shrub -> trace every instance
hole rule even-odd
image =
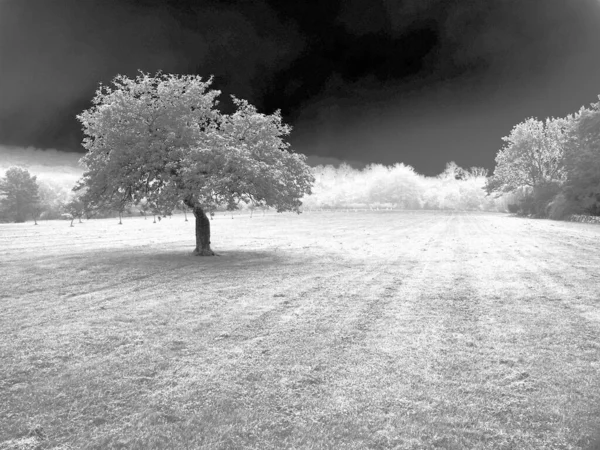
[[[548,182],[536,186],[531,192],[526,194],[520,201],[518,214],[528,216],[540,217],[540,218],[548,216],[548,208],[550,204],[560,191],[560,184],[555,182]]]
[[[520,208],[519,205],[520,204],[516,204],[512,203],[514,204],[508,204],[507,207],[509,212],[514,214],[518,213]]]
[[[547,216],[551,219],[556,220],[560,220],[565,218],[571,215],[580,213],[580,209],[573,202],[568,199],[564,193],[560,193],[554,197],[554,198],[549,204],[547,210]]]

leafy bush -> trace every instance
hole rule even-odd
[[[581,108],[579,112],[570,117],[572,124],[571,137],[566,148],[565,157],[565,164],[567,171],[567,177],[565,193],[570,201],[581,206],[582,210],[591,215],[600,215],[600,102],[591,105],[591,108]]]
[[[547,216],[551,219],[556,220],[560,220],[574,214],[578,214],[580,212],[580,208],[575,204],[567,198],[567,197],[564,193],[560,193],[555,196],[553,200],[549,203],[547,211]]]
[[[372,164],[360,170],[343,163],[337,168],[333,166],[317,166],[312,169],[315,181],[311,194],[304,197],[302,201],[305,208],[330,208],[334,209],[357,208],[430,209],[461,210],[498,210],[501,201],[486,194],[484,189],[486,180],[486,171],[480,168],[462,169],[454,163],[449,163],[444,171],[436,177],[427,177],[419,174],[410,166],[399,163],[392,166]]]
[[[559,183],[555,182],[545,182],[533,188],[533,190],[525,195],[519,203],[519,208],[517,212],[519,215],[539,217],[539,218],[548,217],[550,204],[560,191],[561,187]]]
[[[511,203],[513,204],[508,204],[507,207],[509,212],[514,214],[518,213],[520,208],[519,204],[517,204]]]

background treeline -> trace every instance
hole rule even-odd
[[[427,177],[417,173],[412,167],[400,163],[393,166],[386,166],[378,164],[372,164],[361,170],[355,169],[344,163],[337,168],[333,166],[318,166],[313,169],[315,180],[312,194],[302,200],[304,209],[376,209],[381,208],[404,209],[435,209],[489,211],[505,211],[507,207],[506,199],[488,196],[485,189],[487,179],[485,169],[475,167],[467,170],[459,167],[454,162],[450,162],[442,173],[435,177]]]
[[[315,179],[312,194],[302,199],[304,210],[325,209],[444,209],[484,211],[507,211],[511,196],[492,197],[486,193],[486,171],[481,168],[462,169],[452,161],[441,174],[435,177],[426,177],[417,173],[412,167],[402,164],[387,166],[376,164],[370,165],[363,169],[355,169],[347,164],[319,166],[312,168]],[[87,211],[85,206],[72,191],[73,184],[72,180],[37,179],[24,169],[18,169],[23,177],[31,177],[37,186],[37,191],[23,198],[19,208],[16,202],[0,204],[0,220],[7,222],[37,219],[48,220],[63,218],[94,217],[117,217],[121,215],[167,215],[169,207],[163,210],[159,205],[140,204],[127,205],[120,211]],[[240,210],[253,212],[257,209],[252,206],[242,203],[237,205]],[[224,211],[228,208],[224,205],[216,211]],[[11,167],[10,172],[14,174],[17,169]],[[185,211],[181,205],[176,211]],[[19,190],[13,185],[13,190]]]
[[[559,219],[575,214],[600,215],[600,101],[587,107],[582,107],[579,111],[564,118],[549,118],[542,121],[534,118],[530,118],[516,125],[508,136],[504,138],[505,146],[497,153],[495,171],[486,184],[486,191],[494,196],[511,195],[513,199],[508,206],[510,211],[523,215]]]
[[[453,162],[448,163],[444,171],[436,177],[427,177],[417,173],[412,167],[399,163],[392,166],[373,164],[361,169],[355,169],[348,165],[320,165],[313,168],[315,182],[311,194],[303,198],[303,209],[433,209],[511,212],[523,215],[559,219],[573,215],[600,216],[600,101],[564,118],[550,118],[543,120],[529,118],[518,124],[503,139],[506,145],[497,153],[495,170],[490,177],[483,168],[463,169]],[[116,217],[124,214],[165,215],[170,208],[159,205],[125,205],[120,211],[104,212],[90,212],[71,191],[81,171],[73,166],[61,165],[50,169],[46,160],[43,167],[29,164],[18,164],[38,173],[38,177],[32,175],[25,169],[9,168],[0,180],[0,221],[8,222],[38,219],[57,219],[63,217]],[[256,210],[253,205],[237,204],[240,210]]]

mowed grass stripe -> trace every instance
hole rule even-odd
[[[241,377],[252,380],[255,387],[235,409],[237,415],[232,419],[220,418],[221,431],[215,429],[210,446],[222,441],[227,446],[235,447],[249,437],[230,431],[230,420],[243,421],[249,430],[260,429],[264,438],[270,435],[279,445],[298,445],[308,432],[315,439],[320,438],[315,428],[321,419],[329,430],[328,435],[335,436],[329,421],[336,420],[339,410],[327,411],[328,380],[338,379],[344,375],[339,369],[346,364],[345,351],[356,346],[357,334],[365,331],[364,309],[372,310],[372,305],[380,301],[388,286],[381,283],[383,277],[382,268],[375,265],[368,269],[364,267],[360,274],[349,274],[332,287],[346,286],[345,295],[330,296],[336,291],[323,285],[324,292],[313,305],[318,308],[310,313],[304,312],[280,331],[276,323],[271,325],[272,332],[263,335],[244,349],[228,371],[223,373],[216,386],[210,386],[210,392],[223,392],[222,402],[230,403],[231,394],[226,390],[233,383],[228,377]],[[272,424],[268,429],[261,429],[261,423],[265,415],[269,417]],[[258,365],[252,360],[253,351],[257,347],[258,353],[254,355],[266,363]],[[286,353],[277,352],[277,348],[286,348]],[[365,382],[363,378],[354,381],[359,384]],[[204,391],[198,386],[197,394]],[[211,410],[203,413],[210,416]],[[242,366],[245,370],[234,370]],[[337,436],[337,444],[342,444]],[[396,258],[390,262],[398,262]]]
[[[189,257],[193,236],[182,218],[167,219],[169,238],[155,244],[136,235],[127,251],[112,252],[91,246],[84,261],[82,243],[49,249],[52,258],[37,260],[33,251],[9,252],[17,261],[5,266],[7,279],[17,294],[2,299],[6,306],[0,314],[0,442],[17,439],[39,424],[46,437],[35,437],[48,449],[64,444],[80,448],[582,448],[593,431],[598,389],[591,369],[599,351],[593,346],[583,347],[596,330],[591,292],[600,288],[591,266],[598,254],[566,245],[569,239],[584,244],[597,232],[589,226],[552,229],[546,222],[515,219],[498,214],[356,212],[223,218],[213,221],[214,246],[223,256],[205,259]],[[113,220],[85,222],[86,231],[101,235],[107,248],[118,248],[145,223],[133,218],[130,227],[115,225]],[[578,305],[586,305],[586,319],[578,306],[565,319],[557,305],[544,302],[574,292],[573,278],[584,287]],[[61,230],[49,226],[38,238],[46,241]],[[543,248],[559,239],[561,252]],[[570,363],[563,376],[557,361]]]
[[[598,397],[599,387],[597,342],[600,335],[599,324],[586,322],[574,309],[583,298],[595,303],[594,310],[598,310],[598,285],[587,268],[577,264],[583,261],[600,266],[600,256],[590,248],[584,253],[565,251],[565,236],[554,236],[548,232],[549,222],[527,221],[512,224],[517,226],[512,233],[519,245],[504,246],[503,256],[506,262],[496,269],[496,281],[493,291],[498,292],[497,310],[504,313],[501,321],[496,320],[498,333],[508,334],[513,347],[501,361],[512,369],[506,378],[515,386],[525,391],[518,416],[527,421],[528,428],[517,447],[522,447],[528,443],[541,447],[558,448],[567,447],[573,436],[591,434],[599,425]],[[511,408],[507,414],[514,417],[516,408]],[[490,241],[495,240],[495,234],[490,232]],[[592,351],[585,350],[592,346]]]

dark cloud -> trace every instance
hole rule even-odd
[[[53,133],[67,114],[73,114],[73,106],[89,100],[98,83],[121,72],[132,72],[139,68],[152,71],[165,67],[179,68],[184,60],[177,50],[171,47],[169,37],[169,19],[160,19],[156,16],[136,13],[125,5],[116,3],[109,13],[99,1],[69,2],[3,1],[0,5],[0,57],[3,65],[0,74],[0,118],[2,138],[7,141],[27,136],[34,140]]]
[[[335,157],[360,158],[368,162],[405,162],[428,174],[442,170],[446,161],[453,159],[464,165],[482,165],[492,169],[494,155],[502,144],[501,137],[507,134],[512,126],[530,116],[563,116],[594,100],[600,88],[600,4],[597,0],[528,2],[514,1],[493,2],[476,0],[459,2],[436,1],[400,1],[384,0],[386,15],[368,23],[380,23],[391,37],[410,45],[410,36],[420,33],[435,37],[435,42],[421,59],[417,70],[402,76],[378,79],[371,74],[358,79],[344,80],[343,74],[334,74],[328,78],[319,94],[307,100],[302,106],[296,129],[296,144],[319,154]],[[347,2],[339,17],[347,32],[360,36],[376,32],[368,27],[360,13],[360,1]],[[408,45],[403,54],[415,51]]]
[[[139,69],[148,72],[198,73],[206,77],[215,74],[217,88],[252,100],[257,99],[274,67],[285,64],[302,46],[302,39],[292,29],[281,26],[271,11],[264,5],[255,7],[267,28],[260,28],[236,9],[205,3],[187,11],[171,7],[168,2],[144,2],[105,0],[2,0],[0,7],[0,142],[10,144],[65,147],[76,146],[80,137],[73,117],[87,107],[99,82],[108,82],[117,74],[135,75]]]

